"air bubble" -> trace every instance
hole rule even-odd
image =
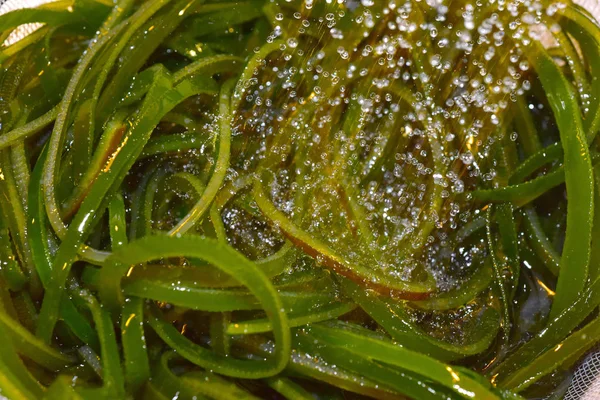
[[[466,153],[462,153],[460,156],[461,161],[466,165],[471,165],[474,161],[474,157],[472,153],[470,152],[464,152]]]
[[[286,43],[291,48],[296,48],[298,45],[298,40],[295,38],[289,38]]]

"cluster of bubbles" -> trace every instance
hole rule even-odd
[[[527,50],[531,44],[560,29],[552,17],[564,5],[533,0],[483,0],[452,2],[441,0],[328,0],[324,1],[276,0],[265,6],[274,28],[266,41],[279,44],[279,49],[262,59],[245,86],[238,135],[260,139],[260,145],[246,146],[237,168],[251,170],[266,158],[277,158],[270,193],[280,209],[292,217],[297,210],[297,193],[310,194],[310,201],[302,206],[306,216],[303,228],[351,259],[372,258],[377,267],[410,280],[416,265],[423,265],[444,288],[448,265],[441,257],[460,263],[460,269],[467,269],[474,258],[484,256],[479,243],[458,254],[455,232],[480,213],[469,200],[469,190],[497,185],[497,163],[495,150],[504,139],[516,140],[507,117],[514,102],[526,98],[533,85]],[[356,215],[344,199],[345,194],[358,204],[372,234],[366,246],[356,246]]]

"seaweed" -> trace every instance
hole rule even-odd
[[[600,36],[600,25],[580,6],[546,1],[498,2],[441,2],[317,1],[73,0],[1,14],[0,35],[4,40],[20,25],[39,21],[44,26],[19,42],[6,42],[0,50],[0,328],[6,339],[0,350],[0,391],[6,398],[275,398],[298,399],[326,398],[507,399],[534,398],[552,393],[577,362],[600,338],[599,221]]]

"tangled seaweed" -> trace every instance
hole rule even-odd
[[[45,25],[19,42],[7,41],[0,51],[0,328],[0,395],[9,399],[60,398],[266,398],[311,399],[316,398],[515,399],[560,394],[574,365],[600,338],[600,265],[599,156],[596,135],[600,127],[600,26],[585,10],[573,4],[540,0],[467,2],[342,0],[231,1],[171,0],[61,0],[35,9],[16,10],[0,16],[2,42],[22,24],[37,22]]]

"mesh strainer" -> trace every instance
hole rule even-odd
[[[600,399],[600,348],[596,348],[583,360],[574,375],[564,400],[595,400]]]
[[[23,8],[32,7],[55,0],[0,0],[0,15],[13,10]],[[27,24],[21,26],[13,32],[11,34],[6,40],[5,43],[7,45],[14,43],[33,32],[43,25],[40,24]]]
[[[564,398],[566,400],[600,400],[600,347],[595,347],[580,363],[573,376]],[[0,15],[16,9],[31,7],[50,2],[55,0],[0,0]],[[12,33],[6,40],[5,44],[11,44],[16,42],[35,31],[43,25],[39,24],[28,24],[21,26]],[[573,0],[584,7],[600,20],[600,0]]]

